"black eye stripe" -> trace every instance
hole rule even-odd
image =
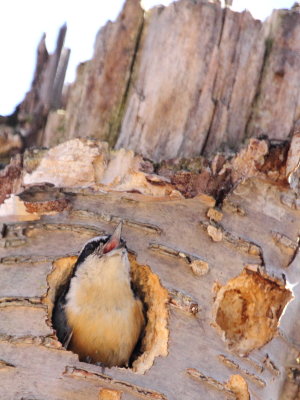
[[[76,272],[78,268],[90,254],[92,254],[95,250],[101,243],[104,244],[111,238],[111,235],[106,235],[108,236],[104,236],[96,237],[87,242],[82,249],[76,262],[70,278],[64,289],[64,296],[68,293],[70,285],[72,279],[76,274]],[[120,241],[121,247],[123,247],[127,250],[126,242],[122,239]]]
[[[84,246],[81,252],[87,247],[94,246],[95,249],[100,243],[105,243],[110,237],[110,235],[105,236],[95,237],[89,240]]]
[[[111,236],[112,235],[106,235],[108,236],[104,236],[96,237],[87,242],[81,251],[75,265],[73,271],[71,279],[74,275],[75,275],[78,267],[80,267],[80,264],[83,263],[86,258],[95,251],[95,249],[101,245],[101,243],[104,244],[110,240]],[[125,241],[122,238],[120,241],[121,246],[126,248],[127,249]]]
[[[80,264],[82,262],[92,253],[93,253],[96,248],[100,246],[101,243],[105,244],[108,239],[108,237],[102,237],[104,238],[95,239],[87,243],[84,247],[79,256],[76,264]]]

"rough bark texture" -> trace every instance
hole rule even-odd
[[[71,90],[66,109],[66,138],[87,136],[107,141],[111,144],[115,144],[121,121],[125,99],[128,87],[133,62],[143,20],[143,13],[138,0],[132,0],[125,3],[124,9],[115,23],[110,22],[100,30],[96,38],[94,56],[92,60],[79,67],[78,78]]]
[[[37,62],[31,89],[26,95],[24,101],[17,107],[16,114],[16,119],[13,124],[16,126],[16,131],[21,133],[25,140],[27,145],[43,144],[43,140],[45,126],[49,111],[61,107],[62,92],[66,69],[67,68],[70,50],[63,48],[64,41],[66,33],[66,25],[60,29],[57,41],[57,45],[54,53],[49,55],[45,43],[45,34],[42,38],[37,49]]]
[[[90,137],[108,141],[110,145],[119,148],[124,146],[156,161],[176,157],[189,157],[204,154],[208,155],[218,150],[230,149],[237,150],[246,137],[266,135],[273,139],[287,139],[300,116],[299,70],[300,16],[297,6],[287,10],[275,10],[264,23],[253,18],[249,12],[238,13],[226,8],[222,9],[218,2],[181,0],[164,7],[157,7],[144,14],[137,0],[127,0],[118,19],[102,28],[97,35],[93,59],[79,66],[76,81],[62,97],[62,83],[68,55],[62,48],[65,27],[61,30],[56,51],[53,55],[48,55],[43,38],[38,50],[37,68],[31,90],[17,111],[17,118],[15,122],[31,144],[53,145],[75,137]],[[54,111],[61,105],[65,111]]]
[[[218,5],[204,2],[192,2],[184,0],[173,4],[166,8],[156,8],[147,15],[137,58],[121,131],[117,145],[132,148],[155,160],[180,156],[190,157],[199,154],[207,147],[207,151],[215,150],[224,142],[231,144],[242,138],[250,108],[255,92],[263,59],[264,43],[263,27],[259,21],[255,21],[247,12],[240,14],[227,10],[222,10]]]
[[[266,23],[269,27],[269,32],[266,42],[266,51],[263,69],[261,75],[261,79],[256,100],[254,106],[247,132],[249,136],[264,134],[268,133],[270,137],[276,139],[283,139],[287,138],[300,115],[300,59],[299,55],[300,47],[300,15],[299,11],[292,12],[287,10],[275,10],[272,15]]]
[[[59,96],[67,55],[62,52],[64,29],[60,34],[56,53],[49,58],[43,39],[39,48],[38,66],[32,90],[15,114],[0,120],[4,130],[24,128],[34,142],[55,146],[50,149],[28,149],[13,159],[0,173],[0,398],[7,400],[78,400],[181,399],[294,400],[299,397],[299,373],[300,326],[299,322],[300,214],[299,57],[300,22],[297,8],[275,11],[265,24],[254,20],[249,13],[236,13],[213,2],[180,0],[167,7],[157,7],[144,15],[137,0],[128,0],[117,22],[107,24],[98,34],[93,59],[79,66],[77,80],[65,93],[63,101]],[[69,280],[81,246],[92,237],[111,232],[121,219],[124,224],[123,235],[128,244],[133,284],[145,305],[147,323],[139,350],[130,368],[106,368],[78,361],[78,355],[64,349],[57,339],[52,323],[53,306],[60,287]],[[23,143],[9,130],[6,156]],[[251,138],[242,146],[244,138],[265,134],[277,140]],[[60,99],[64,109],[55,111]],[[21,119],[27,113],[35,118]],[[243,146],[237,154],[231,150]],[[217,149],[227,150],[214,155]]]
[[[297,150],[297,135],[295,131],[294,148],[252,139],[249,145],[232,159],[203,160],[199,172],[168,170],[171,177],[180,173],[192,174],[193,180],[170,183],[162,176],[144,171],[145,162],[130,151],[109,152],[107,144],[75,139],[42,153],[38,162],[28,162],[29,152],[22,176],[22,186],[30,185],[23,191],[17,188],[19,195],[6,200],[0,208],[0,221],[4,222],[1,229],[0,352],[2,381],[0,393],[3,398],[83,399],[135,398],[158,399],[240,399],[295,399],[285,393],[295,388],[300,340],[298,327],[299,299],[299,192],[289,186],[287,178],[290,170],[298,174],[300,154]],[[130,250],[132,279],[146,307],[147,323],[139,354],[130,368],[105,368],[77,361],[77,355],[63,349],[56,337],[51,321],[54,302],[60,286],[70,277],[79,249],[91,237],[111,231],[121,219],[124,223],[124,237]],[[204,185],[203,172],[209,175],[214,185]]]
[[[96,41],[94,58],[80,67],[77,79],[70,91],[66,107],[65,124],[60,120],[56,135],[52,135],[52,144],[67,138],[86,136],[108,140],[110,144],[130,148],[156,161],[174,157],[189,157],[203,153],[208,154],[221,149],[236,149],[246,137],[264,134],[277,139],[286,139],[300,115],[298,79],[300,62],[298,52],[300,18],[298,11],[278,10],[264,23],[253,19],[249,12],[237,13],[227,8],[222,10],[219,4],[182,0],[167,7],[157,7],[145,14],[143,23],[142,11],[136,1],[131,0],[126,2],[125,8],[117,21],[109,24],[100,31]],[[53,126],[51,115],[48,123]]]

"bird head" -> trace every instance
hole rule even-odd
[[[121,238],[122,226],[122,222],[120,222],[116,228],[112,235],[108,236],[107,240],[103,243],[99,244],[99,245],[96,250],[100,256],[104,254],[106,254],[116,249],[117,249],[121,248],[125,246],[125,241]]]
[[[110,235],[94,237],[86,243],[81,251],[77,261],[75,266],[77,266],[86,260],[88,256],[93,254],[99,256],[97,257],[102,257],[106,255],[112,255],[115,251],[126,247],[126,242],[121,238],[122,226],[122,222],[120,222],[113,233]]]

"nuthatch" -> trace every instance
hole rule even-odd
[[[126,243],[121,237],[122,222],[120,223],[111,236],[102,236],[96,237],[87,242],[80,254],[74,268],[72,277],[68,285],[58,299],[54,309],[53,320],[57,335],[64,346],[69,348],[79,355],[81,361],[99,362],[107,366],[122,366],[127,365],[139,338],[145,322],[142,303],[135,295],[131,287],[130,268]]]

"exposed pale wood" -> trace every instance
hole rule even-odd
[[[32,89],[14,116],[0,120],[5,124],[17,120],[22,131],[31,141],[49,145],[64,142],[50,150],[29,150],[23,157],[17,157],[1,172],[0,213],[0,399],[86,400],[179,399],[295,400],[299,392],[300,335],[299,302],[300,237],[299,70],[299,49],[300,21],[298,9],[276,11],[265,23],[254,20],[248,12],[236,13],[216,2],[180,0],[167,7],[157,7],[144,14],[137,0],[127,0],[117,21],[106,25],[97,36],[93,59],[79,66],[77,78],[63,101],[60,96],[68,54],[62,55],[65,27],[60,32],[56,52],[49,56],[43,38],[38,49],[38,63]],[[129,368],[106,368],[78,361],[77,355],[65,350],[57,339],[50,319],[60,285],[66,284],[82,245],[92,237],[111,232],[122,219],[124,223],[123,235],[128,245],[132,280],[146,307],[147,323],[138,356]],[[280,143],[252,138],[238,154],[229,156],[228,150],[239,147],[244,139],[262,133],[277,139],[287,139],[292,132],[292,141]],[[165,161],[157,165],[134,153],[131,148],[156,161],[172,157],[197,155],[194,159]],[[110,144],[88,139],[74,139],[75,135],[107,140]],[[211,155],[218,149],[227,150],[207,160],[200,153]],[[114,152],[108,147],[115,145],[128,147]],[[61,103],[66,109],[50,111]]]
[[[216,280],[224,285],[229,279],[239,275],[246,264],[262,264],[262,272],[284,285],[283,273],[288,281],[294,281],[299,265],[295,260],[288,266],[290,255],[285,253],[272,238],[271,230],[287,236],[296,243],[299,232],[299,211],[281,204],[281,196],[289,194],[291,190],[277,186],[256,178],[239,185],[226,200],[231,207],[223,207],[222,229],[258,246],[261,250],[262,259],[225,240],[214,242],[203,228],[210,206],[200,202],[198,198],[177,200],[143,200],[143,196],[136,194],[116,193],[65,193],[72,205],[72,211],[44,217],[40,221],[7,225],[7,235],[21,228],[27,243],[16,248],[9,247],[0,251],[3,261],[2,268],[7,277],[2,288],[2,298],[13,297],[11,305],[7,301],[3,310],[13,318],[22,309],[25,321],[12,329],[6,328],[2,335],[0,359],[15,366],[3,373],[2,394],[8,398],[17,399],[17,393],[32,393],[47,400],[61,398],[84,399],[88,394],[90,399],[98,399],[100,388],[106,388],[124,391],[124,398],[213,399],[223,399],[225,394],[209,385],[202,384],[190,378],[184,370],[194,368],[222,385],[235,373],[240,374],[247,383],[250,395],[259,399],[278,398],[286,374],[285,367],[294,351],[294,346],[300,346],[299,330],[292,329],[292,323],[298,314],[299,300],[295,291],[296,299],[291,302],[282,318],[280,327],[281,335],[243,358],[228,350],[212,323],[213,287]],[[137,262],[141,265],[148,265],[159,278],[161,283],[170,293],[168,353],[166,357],[158,357],[144,376],[125,369],[114,368],[105,370],[104,379],[100,367],[79,362],[76,356],[62,349],[54,350],[60,345],[52,339],[53,333],[48,324],[43,308],[39,308],[47,286],[46,273],[52,264],[23,261],[29,252],[33,261],[45,257],[59,258],[64,254],[76,253],[87,239],[95,235],[92,230],[111,232],[119,218],[134,222],[124,226],[124,236],[130,249],[137,255]],[[208,262],[209,269],[202,277],[194,274],[184,254]],[[17,271],[23,271],[28,282],[26,291],[21,279],[14,278]],[[153,248],[153,242],[174,250],[158,252]],[[31,330],[30,325],[36,321],[36,312],[42,313],[38,320],[42,327]],[[25,304],[24,297],[29,298],[29,291],[34,297],[34,304]],[[100,213],[114,218],[94,218]],[[144,229],[148,224],[159,229]],[[15,263],[10,262],[8,257],[15,257]],[[34,292],[34,285],[42,289]],[[243,207],[243,213],[234,210]],[[40,191],[39,202],[44,197]],[[27,319],[28,325],[21,328]],[[270,373],[267,364],[275,373]],[[45,198],[49,198],[49,193],[45,192]],[[42,268],[40,275],[35,273]],[[30,364],[33,358],[35,367]],[[142,396],[139,390],[146,391]]]
[[[127,0],[119,17],[115,22],[108,22],[97,34],[93,58],[79,66],[76,81],[62,95],[62,84],[69,51],[62,49],[65,27],[61,29],[55,53],[49,56],[43,37],[38,49],[37,66],[31,90],[13,115],[2,119],[3,123],[11,124],[26,137],[27,142],[33,144],[52,145],[74,137],[90,137],[108,141],[110,145],[132,149],[156,161],[174,157],[189,157],[203,153],[207,155],[221,149],[237,149],[245,138],[263,134],[275,139],[287,139],[300,115],[299,67],[300,15],[297,7],[287,10],[275,10],[264,23],[254,19],[248,11],[237,13],[228,8],[222,8],[219,2],[179,0],[166,7],[158,6],[144,14],[137,0]],[[51,111],[61,105],[65,111]]]
[[[300,73],[300,59],[299,55],[300,47],[300,14],[298,11],[280,10],[274,10],[271,16],[266,23],[270,29],[266,43],[266,52],[264,66],[261,75],[261,79],[248,128],[248,135],[269,134],[270,137],[276,139],[284,139],[288,137],[295,123],[300,118],[300,87],[299,83]]]
[[[253,19],[249,13],[235,13],[228,9],[222,10],[218,4],[203,2],[192,2],[184,0],[172,4],[166,8],[156,8],[147,15],[135,66],[120,136],[117,143],[118,147],[125,146],[140,152],[153,159],[158,160],[179,156],[191,156],[199,154],[204,150],[210,152],[220,147],[225,142],[230,146],[242,138],[250,111],[263,60],[264,46],[264,29],[260,22]]]
[[[300,115],[298,81],[299,69],[298,44],[300,20],[297,10],[278,10],[264,23],[254,19],[249,12],[237,13],[228,8],[222,9],[217,2],[193,2],[181,0],[166,7],[156,7],[145,14],[144,18],[136,0],[128,0],[118,20],[105,26],[100,32],[96,40],[94,58],[78,68],[78,76],[68,95],[66,113],[63,117],[50,116],[48,123],[52,128],[51,144],[76,136],[89,136],[108,140],[112,146],[117,142],[117,149],[123,146],[139,152],[156,161],[177,156],[189,157],[203,152],[209,154],[219,149],[237,148],[245,137],[266,134],[275,139],[286,139]]]
[[[26,95],[24,101],[17,107],[17,130],[20,131],[25,138],[27,145],[42,144],[45,125],[49,111],[59,106],[61,98],[65,72],[68,64],[69,54],[69,50],[63,48],[64,41],[67,29],[65,25],[60,29],[55,50],[53,54],[49,54],[46,48],[45,41],[45,36],[44,34],[37,49],[37,62],[31,89]]]
[[[115,23],[108,22],[99,32],[96,39],[93,59],[79,67],[77,80],[71,89],[66,109],[66,119],[65,138],[79,137],[91,137],[107,141],[113,145],[116,140],[123,114],[124,100],[128,88],[132,66],[143,20],[143,13],[138,0],[127,0],[123,10]]]

